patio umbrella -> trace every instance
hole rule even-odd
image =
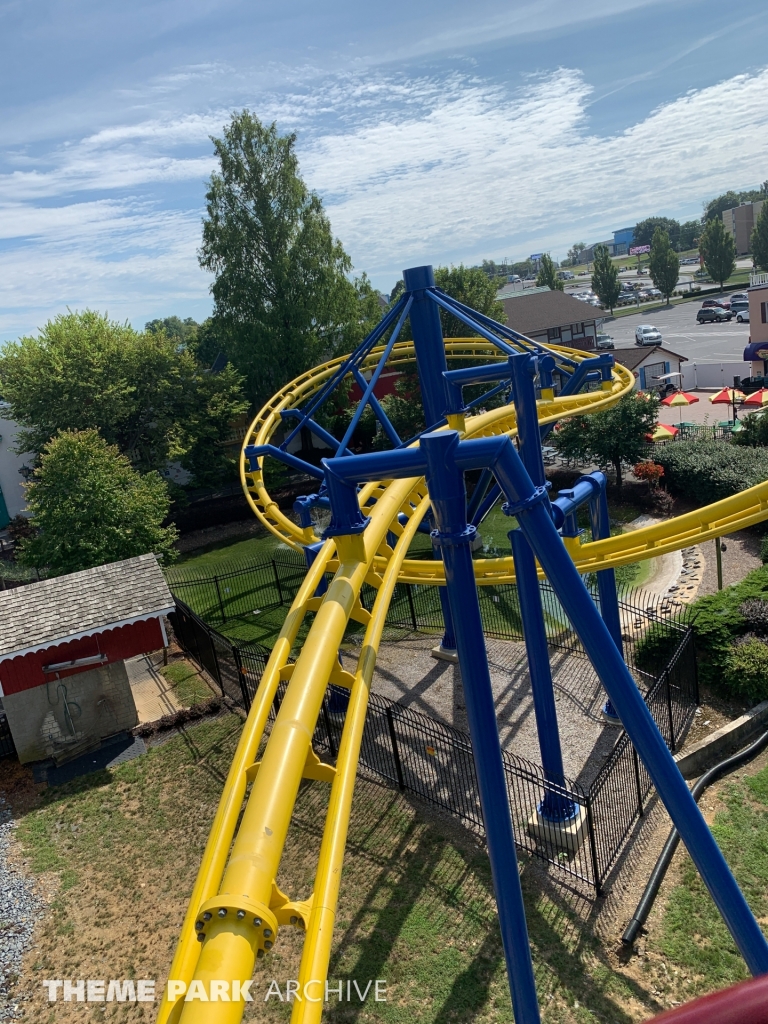
[[[742,404],[746,406],[753,406],[762,408],[768,406],[768,389],[761,388],[745,398]]]
[[[735,404],[745,399],[744,393],[737,389],[731,388],[723,388],[721,391],[709,398],[710,403],[715,404]]]
[[[691,405],[699,401],[700,399],[696,396],[680,390],[671,395],[661,400],[661,404],[667,406],[680,408],[680,421],[682,421],[682,407]]]
[[[660,441],[668,440],[674,437],[678,432],[678,428],[670,425],[658,423],[654,431],[650,436],[651,440],[655,442]]]

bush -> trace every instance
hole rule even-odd
[[[768,699],[768,645],[757,637],[747,636],[732,645],[727,662],[724,682],[728,692],[749,699],[753,704]]]
[[[740,583],[713,594],[700,598],[691,605],[686,617],[694,630],[700,681],[715,691],[728,695],[740,691],[732,689],[736,678],[729,669],[735,641],[750,631],[750,622],[745,616],[742,609],[748,601],[750,607],[754,601],[768,601],[768,566],[750,572]],[[754,609],[747,611],[753,622],[756,614]]]
[[[669,663],[681,639],[681,634],[664,623],[653,623],[636,645],[635,650],[635,663],[638,668],[654,676],[658,676]]]
[[[656,458],[664,468],[667,485],[670,490],[694,501],[700,506],[731,496],[768,479],[768,450],[731,444],[723,441],[705,440],[689,440],[665,445]]]

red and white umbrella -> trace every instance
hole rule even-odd
[[[661,404],[667,406],[680,408],[680,421],[682,418],[682,407],[689,406],[698,402],[699,398],[692,394],[680,390],[662,400]]]

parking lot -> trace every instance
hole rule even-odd
[[[687,302],[652,312],[643,310],[605,323],[602,330],[613,337],[617,349],[635,346],[635,329],[640,324],[651,324],[661,332],[664,346],[688,359],[703,362],[740,361],[749,339],[749,324],[737,324],[735,319],[728,323],[696,323],[696,313],[700,306],[698,302]]]

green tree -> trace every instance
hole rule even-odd
[[[88,309],[81,313],[68,313],[48,322],[37,337],[24,337],[0,349],[0,391],[10,406],[10,416],[22,426],[17,450],[39,452],[58,431],[97,428],[108,443],[117,445],[140,470],[162,470],[168,462],[177,460],[193,474],[196,485],[211,486],[234,473],[234,460],[218,442],[229,436],[231,420],[248,409],[242,391],[242,379],[230,365],[218,374],[207,373],[189,350],[167,336],[164,331],[141,333]]]
[[[145,324],[145,331],[154,334],[164,333],[169,338],[181,345],[194,347],[200,325],[192,318],[186,318],[182,321],[177,315],[161,319],[155,319]]]
[[[614,406],[604,411],[588,416],[580,416],[562,421],[554,436],[554,445],[563,456],[583,460],[594,460],[599,466],[613,466],[618,487],[622,486],[622,474],[623,464],[635,465],[644,454],[646,435],[654,429],[658,413],[658,397],[654,394],[635,393],[625,396]]]
[[[700,238],[699,248],[703,258],[705,267],[712,280],[719,282],[722,292],[724,283],[734,272],[736,264],[735,258],[736,254],[734,239],[726,230],[722,219],[715,219],[708,222]]]
[[[649,270],[651,278],[668,303],[677,283],[679,276],[679,260],[677,255],[670,245],[670,240],[666,231],[658,226],[653,235],[649,260]]]
[[[267,127],[248,111],[234,113],[221,138],[212,139],[220,167],[210,178],[199,260],[202,267],[213,273],[214,317],[229,358],[246,377],[249,397],[258,405],[269,398],[288,381],[318,363],[353,347],[379,319],[382,311],[376,293],[365,277],[354,284],[347,279],[352,264],[339,241],[334,238],[320,199],[302,180],[295,151],[296,134],[280,135],[274,123]]]
[[[133,469],[128,459],[102,438],[96,430],[61,432],[45,445],[32,481],[27,488],[27,502],[36,534],[21,542],[19,556],[21,563],[41,568],[46,567],[56,576],[152,552],[164,563],[175,559],[176,527],[162,525],[169,511],[170,500],[166,484],[156,472],[142,476]]]
[[[612,315],[614,306],[621,292],[621,285],[618,270],[611,258],[607,246],[601,244],[595,247],[594,254],[592,278],[592,286],[602,305],[609,308]]]
[[[568,250],[568,259],[573,267],[581,262],[581,255],[587,247],[584,242],[577,242]]]
[[[680,227],[679,251],[687,251],[697,246],[702,227],[701,221],[695,220],[685,221]]]
[[[549,254],[544,253],[542,256],[539,266],[539,271],[536,280],[537,287],[548,287],[553,290],[564,290],[563,281],[558,278],[554,262]]]
[[[667,233],[671,245],[675,250],[679,248],[681,226],[677,220],[664,217],[651,217],[637,223],[634,229],[633,246],[651,245],[657,228]]]
[[[504,324],[507,318],[502,303],[496,299],[499,286],[478,268],[467,268],[462,265],[449,267],[437,266],[434,272],[436,286],[448,295],[477,311]],[[452,315],[441,309],[440,314],[443,333],[443,337],[465,337],[473,333]]]
[[[751,235],[750,246],[754,263],[760,270],[768,271],[768,201],[766,201],[763,206]]]

